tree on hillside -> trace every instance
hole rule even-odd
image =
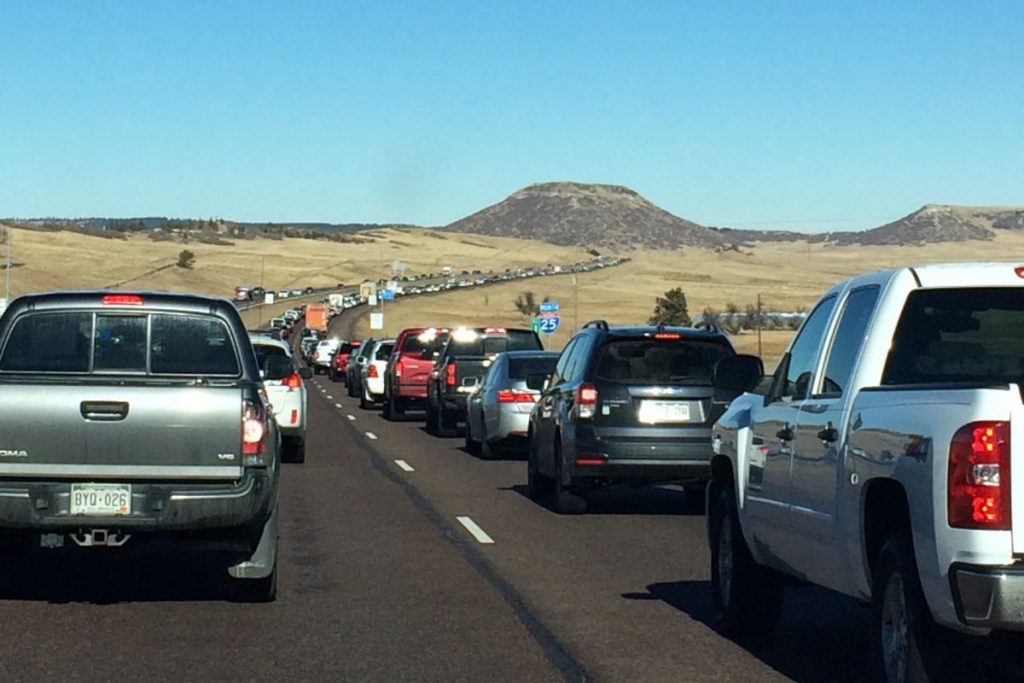
[[[195,262],[195,256],[193,252],[189,250],[183,250],[178,254],[177,266],[181,268],[190,269],[192,268]]]
[[[513,303],[520,314],[527,318],[532,318],[537,316],[540,311],[540,303],[551,301],[548,296],[544,296],[541,302],[537,301],[535,293],[531,291],[527,291],[520,294]]]
[[[649,323],[654,324],[661,322],[667,325],[688,325],[692,324],[688,309],[686,294],[679,288],[675,288],[665,292],[663,296],[657,298],[655,307]]]

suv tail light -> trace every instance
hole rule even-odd
[[[983,421],[966,424],[956,432],[950,444],[947,497],[948,523],[952,528],[1007,530],[1011,528],[1010,507],[1010,434],[1008,422]]]
[[[282,384],[291,390],[295,390],[302,387],[302,382],[301,378],[299,374],[294,371],[292,374],[283,380]]]
[[[576,414],[579,419],[590,419],[595,416],[598,396],[597,388],[592,385],[588,384],[584,384],[576,389]]]
[[[266,456],[267,427],[265,413],[259,402],[251,400],[243,400],[242,405],[241,433],[242,437],[242,465],[261,467],[267,465]]]
[[[507,389],[501,390],[497,393],[497,399],[499,403],[532,403],[536,401],[536,397],[534,394]]]
[[[375,379],[379,377],[378,372],[377,365],[370,363],[367,369],[367,377],[370,378]]]
[[[403,366],[401,358],[396,361],[394,369],[394,373],[396,377],[402,377]]]
[[[446,367],[446,371],[445,382],[446,386],[450,388],[456,386],[457,378],[457,364],[454,362],[450,362]]]

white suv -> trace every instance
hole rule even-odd
[[[263,381],[282,439],[282,458],[292,462],[303,463],[305,458],[305,444],[307,404],[307,392],[303,380],[313,377],[310,368],[296,369],[290,348],[287,343],[263,334],[250,334]]]

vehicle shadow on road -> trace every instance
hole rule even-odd
[[[733,640],[736,644],[778,672],[799,683],[816,683],[823,680],[838,683],[859,683],[872,678],[870,667],[870,612],[851,599],[824,589],[807,587],[786,589],[784,612],[777,628],[772,634]],[[629,600],[660,600],[712,628],[711,590],[709,581],[691,580],[650,584],[646,592],[626,593],[621,596]]]
[[[702,502],[688,499],[684,492],[656,487],[612,486],[589,493],[587,497],[587,515],[660,515],[683,516],[704,516],[704,507]],[[535,501],[528,496],[526,485],[514,485],[498,489],[504,491],[513,491],[535,504],[554,514],[559,514],[552,506],[551,498],[547,498],[542,501]]]
[[[124,555],[116,550],[98,550],[109,554],[105,557],[91,556],[73,551],[38,551],[4,557],[0,567],[0,600],[20,600],[46,602],[57,604],[76,603],[111,604],[130,602],[217,601],[228,601],[231,597],[231,588],[224,565],[204,560],[194,560],[146,555],[139,557]]]

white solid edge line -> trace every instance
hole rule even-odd
[[[355,421],[356,420],[356,416],[351,414],[347,414],[349,415],[346,415],[347,419],[351,421]]]
[[[468,516],[457,516],[457,521],[464,526],[477,541],[482,544],[493,544],[495,541]]]
[[[411,472],[415,471],[414,468],[405,461],[400,459],[396,459],[395,462],[397,466],[406,472]]]

